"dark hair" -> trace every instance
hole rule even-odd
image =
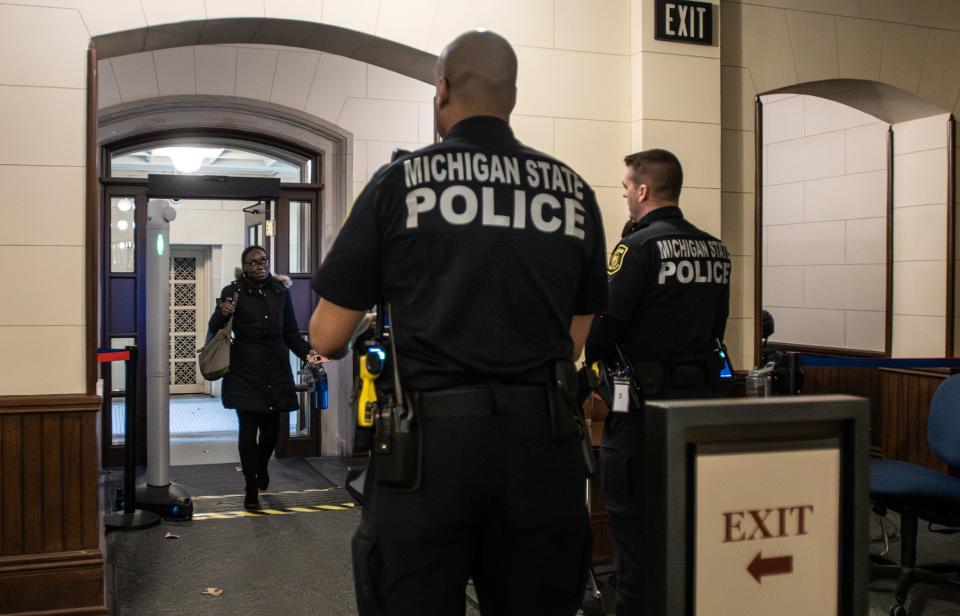
[[[245,263],[247,257],[249,253],[255,250],[259,250],[266,255],[266,250],[262,246],[258,245],[251,245],[243,250],[241,254],[241,263]]]
[[[667,150],[659,149],[652,149],[627,155],[624,159],[625,164],[633,168],[640,182],[647,184],[653,196],[663,200],[675,200],[679,198],[683,182],[683,174],[682,167],[676,156]]]

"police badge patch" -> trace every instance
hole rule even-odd
[[[608,264],[607,271],[608,275],[612,275],[618,272],[623,264],[623,260],[627,252],[628,248],[625,244],[619,244],[615,250],[611,255]]]

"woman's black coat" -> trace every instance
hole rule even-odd
[[[223,378],[222,399],[224,407],[246,411],[275,412],[291,411],[299,408],[290,365],[289,351],[293,351],[303,361],[310,351],[310,344],[301,337],[293,308],[287,290],[289,279],[283,276],[272,276],[261,287],[238,274],[238,279],[223,289],[220,296],[221,300],[232,299],[236,292],[237,300],[233,323],[234,340],[230,354],[230,373]],[[217,307],[209,321],[208,338],[225,326],[228,320]]]

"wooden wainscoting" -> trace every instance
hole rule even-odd
[[[901,460],[949,473],[948,467],[937,458],[929,448],[927,440],[927,424],[930,404],[937,388],[949,374],[945,371],[929,371],[884,369],[880,371],[879,388],[879,413],[881,417],[881,436],[882,455],[886,458]]]
[[[870,400],[871,448],[875,454],[880,455],[883,449],[880,435],[883,434],[884,421],[880,411],[880,371],[875,368],[814,367],[803,367],[803,380],[802,393],[806,395],[825,394],[847,394],[866,398]]]
[[[871,423],[871,447],[874,454],[884,458],[902,460],[945,472],[949,470],[929,449],[926,436],[929,407],[935,390],[950,373],[945,370],[917,370],[857,368],[804,367],[803,394],[824,394],[839,393],[867,397],[870,401]]]
[[[22,613],[105,614],[104,565],[98,483],[98,414],[101,400],[97,395],[6,396],[0,397],[0,614]]]

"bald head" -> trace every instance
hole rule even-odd
[[[460,35],[443,50],[437,62],[437,111],[438,129],[442,136],[451,125],[464,118],[479,115],[489,115],[508,120],[516,101],[517,58],[509,42],[500,35],[484,30],[475,30]]]

